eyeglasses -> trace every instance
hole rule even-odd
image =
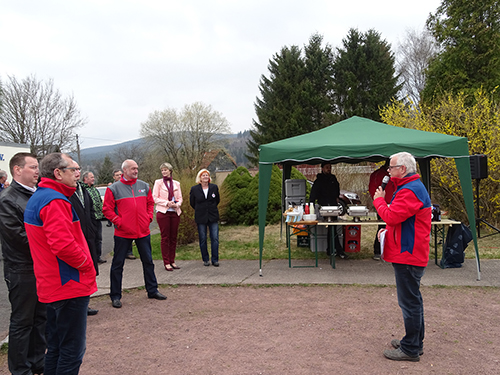
[[[70,167],[60,167],[62,168],[58,168],[56,169],[65,170],[70,170],[74,173],[78,171],[78,173],[81,169],[82,168]]]
[[[390,166],[386,169],[391,170],[392,170],[392,169],[397,167],[401,167],[404,165],[396,165],[394,166]]]

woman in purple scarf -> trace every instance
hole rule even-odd
[[[181,269],[175,263],[175,258],[179,223],[181,211],[180,207],[183,201],[180,183],[172,178],[172,165],[168,163],[162,163],[160,168],[163,178],[156,180],[153,189],[153,198],[156,205],[156,219],[160,229],[161,235],[161,249],[164,266],[167,272],[176,269]]]

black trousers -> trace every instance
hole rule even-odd
[[[36,280],[33,271],[12,269],[6,262],[4,265],[4,278],[6,282],[8,290],[8,295],[11,306],[11,311],[9,331],[8,362],[9,369],[12,374],[41,373],[44,368],[44,359],[46,347],[46,339],[45,335],[46,323],[46,305],[38,301],[36,286]]]

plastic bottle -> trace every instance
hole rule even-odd
[[[315,214],[315,212],[314,203],[309,203],[310,209],[309,207],[310,214]]]
[[[308,204],[305,204],[304,214],[308,215],[309,213],[310,215],[310,209]]]

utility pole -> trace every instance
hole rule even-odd
[[[79,137],[77,133],[76,136],[76,140],[77,152],[78,164],[81,165],[81,161],[80,150]]]

